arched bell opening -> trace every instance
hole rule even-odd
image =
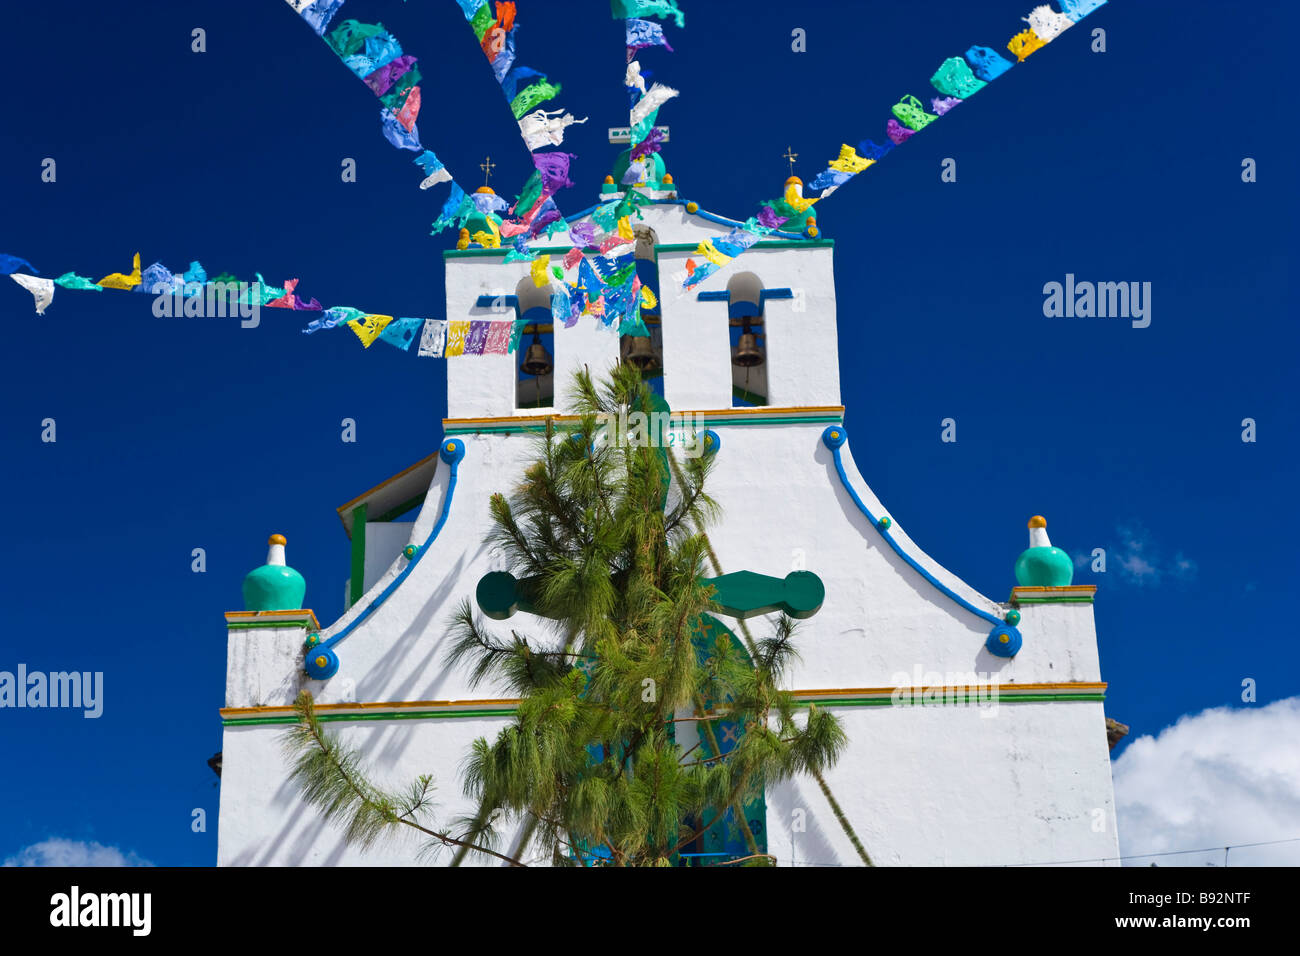
[[[743,272],[732,276],[727,285],[731,375],[733,407],[754,407],[768,405],[767,356],[762,282],[753,272]]]
[[[620,360],[640,370],[644,381],[661,397],[664,393],[664,356],[662,330],[662,313],[659,298],[660,289],[656,247],[657,237],[649,226],[639,225],[634,228],[636,273],[643,289],[648,289],[653,300],[653,305],[642,305],[640,315],[649,335],[621,335],[620,340]]]
[[[516,325],[520,332],[517,350],[512,354],[516,361],[516,409],[545,409],[554,407],[555,345],[549,286],[537,287],[529,276],[519,282],[516,288],[518,303]]]

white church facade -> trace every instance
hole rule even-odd
[[[476,807],[461,792],[459,770],[474,738],[492,738],[510,722],[515,702],[472,687],[465,669],[447,665],[448,621],[484,575],[500,569],[487,545],[489,495],[512,490],[532,452],[532,436],[550,416],[566,415],[565,390],[576,369],[603,372],[621,360],[639,363],[673,410],[718,439],[710,489],[723,513],[708,533],[723,573],[746,570],[778,578],[807,568],[825,585],[824,602],[799,630],[801,656],[788,680],[799,701],[831,709],[842,722],[850,744],[824,783],[876,865],[991,865],[1115,859],[1119,851],[1091,586],[1076,586],[1038,518],[1006,600],[984,596],[930,558],[873,493],[852,455],[857,437],[843,428],[832,246],[809,220],[801,233],[773,233],[695,291],[681,290],[687,262],[703,238],[719,239],[739,224],[679,199],[671,178],[659,172],[637,226],[637,273],[658,292],[658,306],[643,312],[651,338],[631,341],[586,316],[573,328],[551,328],[549,290],[534,285],[528,261],[504,262],[507,249],[466,246],[445,252],[446,318],[477,319],[511,309],[525,326],[518,352],[447,360],[448,407],[441,448],[338,509],[352,546],[347,612],[330,624],[296,607],[230,611],[218,849],[218,865],[408,865],[418,862],[415,839],[360,852],[298,796],[281,743],[298,691],[310,689],[328,728],[364,752],[376,780],[399,785],[427,772],[436,778],[440,822],[471,814]],[[862,861],[823,788],[807,777],[769,788],[755,830],[778,865],[860,865]],[[283,575],[283,539],[273,543],[267,580]],[[541,251],[569,249],[562,234],[532,243]],[[501,865],[471,852],[464,865]],[[332,606],[334,587],[314,587]],[[602,201],[620,198],[608,180]],[[866,436],[858,452],[870,472]]]

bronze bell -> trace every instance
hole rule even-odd
[[[659,361],[654,351],[650,338],[645,336],[637,336],[630,339],[629,350],[625,360],[627,363],[644,372],[659,367]]]
[[[750,323],[746,320],[733,357],[733,365],[746,368],[755,367],[763,364],[765,360],[764,354],[757,342],[757,335],[752,331]]]
[[[528,348],[523,361],[519,369],[526,374],[540,377],[551,372],[554,366],[551,357],[540,340],[540,336],[535,331],[532,343]]]

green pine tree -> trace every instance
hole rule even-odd
[[[321,730],[305,692],[288,746],[297,757],[296,778],[307,801],[345,824],[348,837],[363,845],[408,825],[422,830],[430,847],[456,846],[456,864],[470,852],[512,859],[546,857],[555,865],[669,866],[710,827],[737,825],[750,848],[748,866],[775,862],[760,852],[740,808],[766,787],[802,773],[821,779],[847,743],[835,715],[813,706],[802,712],[781,682],[795,656],[795,623],[782,615],[765,639],[706,638],[705,615],[718,610],[703,579],[712,556],[705,530],[719,510],[705,490],[712,455],[674,459],[653,427],[648,442],[610,441],[619,410],[666,410],[633,368],[620,365],[600,387],[584,371],[575,377],[573,401],[580,420],[560,425],[550,421],[516,490],[489,500],[494,526],[489,538],[511,573],[527,586],[527,607],[542,618],[532,632],[500,635],[465,602],[455,615],[449,665],[468,666],[473,684],[489,682],[520,700],[514,721],[493,740],[477,739],[466,762],[464,791],[477,802],[478,812],[441,831],[426,822],[431,781],[424,777],[403,794],[384,794],[367,781],[358,755]],[[714,728],[725,720],[745,728],[734,748],[723,755]],[[698,727],[700,743],[688,749],[676,740],[687,723]],[[522,824],[522,838],[503,849],[501,834]]]

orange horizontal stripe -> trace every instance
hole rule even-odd
[[[760,415],[771,415],[808,413],[843,412],[844,406],[787,406],[780,407],[764,406],[756,408],[742,408],[671,411],[673,416],[723,416],[742,417]],[[449,418],[443,419],[443,426],[461,426],[476,423],[544,422],[549,419],[559,421],[573,421],[580,420],[582,415],[554,414],[539,416],[512,416]]]
[[[792,691],[798,697],[814,695],[821,696],[864,696],[891,693],[901,687],[914,690],[967,689],[995,686],[989,683],[981,684],[949,685],[902,685],[886,687],[801,690]],[[1057,691],[1070,690],[1098,692],[1106,689],[1108,684],[1104,682],[1007,683],[996,684],[1000,690],[1013,690],[1036,691],[1052,690]]]
[[[1014,586],[1013,592],[1026,592],[1030,591],[1039,592],[1096,592],[1098,586],[1094,585],[1073,585],[1069,586]]]
[[[308,618],[315,628],[319,629],[318,621],[312,609],[291,609],[278,611],[237,611],[225,612],[225,618],[229,621],[241,621],[251,619],[280,617],[288,624]]]
[[[322,703],[316,704],[316,711],[402,709],[421,708],[439,708],[489,706],[514,706],[520,703],[520,699],[473,699],[469,700],[442,700],[398,702],[356,702]],[[233,716],[284,713],[292,712],[294,708],[290,706],[256,706],[237,708],[221,708],[219,712],[223,717]]]
[[[316,705],[317,711],[346,711],[457,708],[491,706],[517,706],[521,699],[488,699],[321,703]],[[1052,690],[1103,691],[1108,687],[1107,682],[1067,682],[1063,683],[1010,683],[997,685],[1000,690],[1020,690],[1029,691]],[[792,692],[796,697],[819,696],[868,696],[878,694],[891,694],[900,687],[891,687],[797,690]],[[293,706],[254,706],[256,707],[222,708],[219,712],[222,717],[250,716],[289,713],[293,711]],[[913,690],[972,689],[993,686],[989,684],[969,685],[900,686]]]

